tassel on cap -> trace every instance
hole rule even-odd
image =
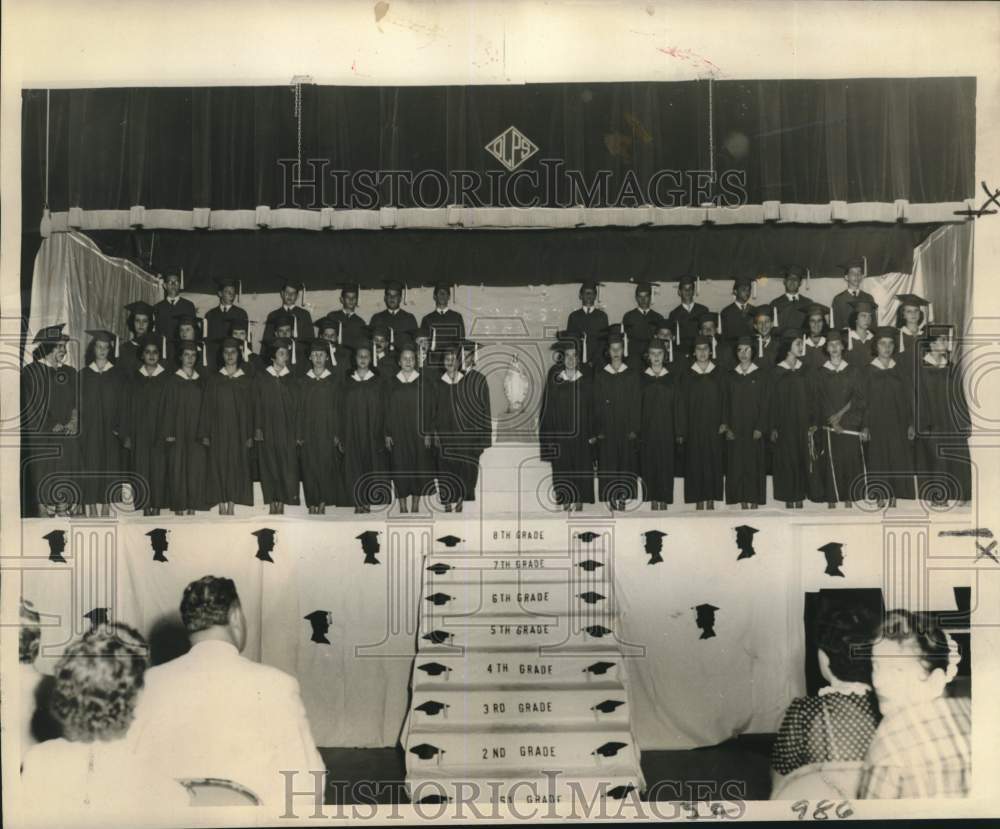
[[[773,327],[777,328],[779,325],[778,309],[776,305],[772,307],[772,312],[773,320],[772,318]]]
[[[933,304],[929,302],[927,306],[928,307],[927,316],[927,323],[934,323]]]
[[[700,295],[700,276],[696,276],[695,281],[695,296]]]
[[[120,353],[119,346],[120,342],[120,338],[115,334],[115,340],[114,355],[117,361],[118,357],[119,359]]]
[[[436,349],[437,336],[436,327],[432,327],[432,331],[431,346],[430,344],[431,351],[435,351]]]
[[[207,317],[202,317],[202,338],[207,340],[208,336],[208,322]]]
[[[343,339],[342,320],[338,324],[338,343],[343,345]]]
[[[898,349],[899,353],[905,353],[905,346],[903,330],[899,328],[898,343]]]
[[[584,331],[582,339],[582,360],[585,364],[587,361],[587,356],[588,336]]]
[[[290,346],[291,354],[291,365],[296,365],[297,341],[293,339]]]
[[[292,336],[294,340],[297,340],[299,336],[298,327],[298,315],[293,314],[293,334]]]
[[[628,336],[627,332],[623,331],[623,336],[624,356],[628,357],[629,355]]]
[[[758,342],[758,359],[763,359],[763,336],[758,334],[757,336]]]
[[[182,267],[180,270],[180,289],[183,291],[185,287],[184,273],[184,269]]]
[[[675,336],[676,342],[679,347],[680,344],[680,331],[679,320],[675,320]]]
[[[207,349],[203,344],[201,348],[202,360],[203,367],[207,367],[208,364],[207,359]]]

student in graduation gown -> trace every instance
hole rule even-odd
[[[208,467],[206,447],[200,439],[199,429],[205,379],[198,371],[199,357],[203,352],[197,343],[186,341],[178,344],[180,367],[168,375],[161,424],[162,435],[167,451],[167,482],[170,506],[177,515],[193,515],[196,510],[205,510],[211,506],[206,489]]]
[[[425,399],[426,385],[422,381],[422,373],[416,368],[417,346],[406,334],[400,334],[397,343],[399,367],[394,375],[385,377],[385,393],[384,416],[385,442],[392,482],[401,513],[420,512],[420,498],[432,489],[434,476],[431,435],[425,419],[429,406]]]
[[[850,261],[840,266],[845,275],[846,288],[834,296],[830,306],[831,312],[830,327],[840,329],[847,327],[850,315],[854,312],[851,303],[855,301],[866,301],[876,310],[876,305],[874,297],[860,288],[865,274],[865,261],[861,257]]]
[[[808,371],[816,370],[827,361],[826,340],[828,308],[818,303],[814,303],[807,309],[803,341],[804,349],[802,359]]]
[[[896,319],[896,326],[899,332],[894,356],[908,382],[915,386],[917,368],[919,364],[919,345],[924,336],[925,325],[927,321],[924,309],[930,307],[927,300],[914,294],[900,294],[896,297],[900,303]]]
[[[683,355],[692,355],[693,341],[700,331],[700,320],[710,310],[704,305],[695,301],[696,285],[696,279],[688,274],[680,277],[677,288],[680,299],[680,304],[673,308],[668,315],[667,320],[673,330],[675,345]]]
[[[430,359],[433,366],[442,367],[446,348],[456,346],[466,337],[464,319],[460,313],[448,307],[451,297],[451,285],[443,282],[434,286],[435,309],[423,317],[420,326],[429,332],[431,340],[431,350]]]
[[[755,350],[754,359],[759,368],[768,373],[773,370],[777,361],[780,344],[779,332],[774,328],[769,306],[762,306],[755,309],[754,316]]]
[[[142,508],[145,516],[159,515],[160,509],[169,507],[167,483],[167,456],[160,423],[166,401],[168,372],[161,364],[161,337],[148,334],[141,342],[142,364],[128,375],[127,398],[122,428],[123,445],[130,453],[130,469],[136,479],[132,484],[136,508]]]
[[[864,429],[868,437],[867,465],[869,490],[869,498],[874,498],[881,508],[887,501],[889,507],[894,507],[898,498],[911,499],[915,498],[914,481],[913,442],[915,435],[911,385],[907,381],[900,366],[893,357],[898,335],[897,329],[890,327],[879,327],[875,335],[876,356],[863,371],[862,380],[866,404]]]
[[[395,354],[395,346],[390,344],[390,338],[394,336],[393,329],[381,325],[369,327],[372,349],[372,366],[382,378],[389,378],[394,377],[399,368],[398,361]]]
[[[249,324],[247,312],[236,304],[238,297],[238,280],[231,278],[215,279],[219,301],[217,306],[207,311],[204,317],[205,323],[204,337],[206,342],[209,373],[214,372],[222,365],[218,345],[222,339],[230,335],[233,326],[242,326],[245,330]]]
[[[754,335],[754,308],[750,301],[752,295],[754,280],[747,276],[741,276],[734,280],[733,289],[734,301],[724,308],[720,313],[720,322],[723,337],[731,348],[735,349],[736,342],[739,338]]]
[[[253,352],[253,344],[250,339],[248,326],[238,321],[231,324],[228,336],[239,341],[239,366],[248,376],[252,377],[264,370],[270,363],[265,361],[263,355]]]
[[[162,341],[165,337],[168,344],[178,338],[177,326],[181,316],[197,317],[197,313],[194,304],[188,299],[180,295],[183,288],[181,269],[172,267],[166,270],[163,279],[163,286],[166,297],[154,306],[155,326],[155,332],[161,339],[161,357],[165,359],[165,354],[162,348]]]
[[[581,345],[581,361],[583,365],[599,368],[602,364],[604,353],[607,345],[606,336],[609,326],[609,322],[606,312],[597,306],[598,291],[601,284],[591,279],[582,283],[578,293],[582,306],[568,314],[565,330],[579,338]]]
[[[117,340],[112,333],[104,330],[87,330],[87,334],[91,336],[85,368],[80,371],[81,400],[79,426],[80,468],[86,473],[81,482],[82,500],[86,506],[88,515],[107,517],[110,513],[110,503],[119,499],[118,485],[122,476],[124,459],[121,442],[121,425],[125,398],[124,377],[112,361],[113,343]]]
[[[554,501],[565,511],[581,511],[583,503],[594,504],[594,487],[593,446],[596,442],[591,423],[593,412],[591,375],[582,371],[580,338],[570,332],[562,332],[552,347],[557,356],[556,371],[548,376],[542,399],[539,434],[542,459],[550,461],[552,469],[552,490]]]
[[[130,335],[127,340],[119,344],[119,354],[114,364],[121,374],[128,376],[142,363],[141,355],[142,349],[139,343],[146,335],[153,332],[153,321],[155,317],[154,307],[143,301],[136,301],[124,306],[127,312],[127,327]]]
[[[311,338],[313,333],[312,319],[310,312],[299,304],[300,297],[304,294],[305,286],[300,282],[282,277],[277,277],[280,289],[281,305],[269,312],[265,320],[265,326],[262,341],[268,342],[283,335],[277,331],[277,323],[279,319],[283,320],[290,319],[291,323],[290,330],[285,336],[297,340],[301,339],[306,340]]]
[[[315,326],[319,338],[326,342],[329,350],[329,360],[326,367],[343,381],[351,369],[351,355],[348,349],[340,343],[339,336],[342,325],[328,315],[316,321]]]
[[[204,328],[202,319],[195,315],[181,314],[175,318],[175,339],[161,337],[161,344],[164,366],[171,374],[180,364],[180,357],[179,346],[184,343],[191,343],[200,344]],[[207,356],[201,360],[207,364]]]
[[[243,364],[242,357],[246,342],[235,337],[225,337],[216,345],[223,365],[215,372],[207,375],[198,429],[198,438],[207,451],[206,499],[209,505],[218,504],[220,515],[235,515],[235,504],[253,506],[253,495],[250,453],[253,446],[253,380]]]
[[[254,437],[257,449],[261,484],[264,501],[269,504],[270,514],[283,514],[285,504],[299,504],[299,483],[297,449],[295,440],[297,423],[295,379],[288,364],[294,343],[288,338],[279,338],[264,345],[271,356],[271,365],[255,375],[253,392],[254,412]]]
[[[953,499],[961,505],[972,499],[971,463],[968,442],[971,423],[960,375],[951,359],[954,343],[954,326],[929,323],[920,348],[922,355],[918,364],[917,389],[917,415],[916,419],[918,479],[922,496],[937,503]]]
[[[309,345],[310,368],[298,380],[298,394],[296,432],[296,442],[300,452],[302,485],[309,514],[325,514],[327,505],[333,506],[343,503],[340,443],[340,405],[341,379],[327,367],[330,355],[330,344],[321,339],[313,339]]]
[[[386,504],[387,472],[387,461],[385,449],[384,406],[385,384],[381,375],[372,370],[372,347],[366,339],[357,343],[354,349],[354,369],[343,382],[341,420],[341,438],[344,456],[344,480],[348,499],[353,503],[355,513],[369,513],[372,505]]]
[[[826,337],[826,350],[828,358],[823,365],[810,372],[810,396],[813,408],[812,423],[818,430],[821,474],[823,482],[824,499],[831,510],[840,501],[850,508],[854,499],[865,494],[865,478],[864,448],[860,433],[865,419],[865,405],[860,370],[845,361],[843,335],[836,331],[830,331]]]
[[[665,363],[668,351],[667,345],[656,338],[647,343],[646,353],[649,364],[639,376],[641,397],[641,413],[639,437],[639,463],[644,488],[645,500],[650,501],[653,510],[666,510],[673,500],[675,470],[674,464],[677,430],[677,415],[682,402],[678,378]]]
[[[710,355],[713,362],[725,373],[735,365],[735,356],[731,344],[723,339],[719,330],[719,315],[711,311],[702,315],[699,325],[699,334],[710,339]]]
[[[625,313],[622,322],[622,328],[629,338],[630,346],[636,355],[644,355],[650,341],[655,335],[657,328],[663,321],[663,316],[651,308],[653,290],[659,283],[642,282],[636,285],[635,293],[636,307]]]
[[[682,375],[682,402],[678,419],[678,437],[685,450],[685,503],[695,503],[698,510],[714,510],[714,501],[723,499],[724,451],[724,437],[728,428],[726,421],[726,381],[723,373],[711,359],[712,338],[698,334],[693,343],[694,361]]]
[[[787,509],[801,509],[808,490],[809,458],[809,442],[815,429],[810,420],[811,411],[807,373],[801,358],[803,351],[803,336],[800,330],[790,329],[783,332],[779,359],[772,373],[769,398],[768,433],[773,447],[772,464],[773,493],[775,500],[784,502]]]
[[[22,441],[24,453],[25,473],[23,477],[26,506],[30,511],[37,506],[40,516],[71,513],[79,507],[72,484],[64,487],[56,478],[61,474],[71,478],[78,464],[79,401],[77,397],[78,379],[76,369],[65,364],[68,336],[63,333],[64,323],[42,328],[34,338],[32,361],[21,372]]]
[[[767,425],[768,375],[753,362],[756,338],[746,334],[735,341],[735,352],[738,362],[726,375],[727,384],[725,421],[728,427],[726,434],[726,461],[725,494],[727,504],[739,503],[742,509],[755,509],[766,502],[765,434]]]
[[[345,283],[341,286],[340,299],[341,308],[327,314],[326,318],[332,322],[337,328],[337,342],[342,346],[349,349],[362,340],[370,338],[370,334],[366,321],[357,311],[359,299],[360,286],[356,283]]]
[[[784,331],[792,329],[801,331],[805,323],[806,309],[812,304],[812,300],[800,292],[801,283],[806,274],[806,269],[799,265],[787,265],[782,270],[782,274],[785,292],[770,303],[774,326]]]
[[[270,341],[270,346],[267,341],[262,345],[261,356],[266,364],[270,364],[273,360],[273,343],[283,339],[289,342],[290,354],[287,366],[295,377],[303,376],[310,366],[307,341],[309,340],[312,329],[307,329],[305,342],[294,335],[295,319],[292,315],[285,315],[277,314],[271,318],[271,326],[275,333],[274,339]]]
[[[479,439],[480,453],[492,446],[493,425],[490,393],[487,380],[478,367],[478,344],[465,338],[461,344],[459,369],[465,376],[470,385],[473,407],[471,411],[472,426]]]
[[[373,328],[384,327],[390,330],[390,345],[396,345],[397,341],[401,341],[402,335],[408,335],[417,329],[417,321],[413,314],[400,307],[404,294],[404,286],[399,281],[390,280],[385,282],[384,299],[385,309],[374,314],[371,319],[370,323]]]
[[[848,326],[845,356],[846,361],[863,372],[870,363],[874,355],[875,339],[873,331],[875,306],[866,300],[857,300],[851,304],[852,312],[848,318]]]

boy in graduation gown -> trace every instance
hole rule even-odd
[[[852,312],[848,318],[847,343],[845,359],[860,370],[864,370],[874,356],[875,337],[871,329],[874,323],[874,305],[866,300],[856,300],[851,304]]]
[[[801,265],[786,265],[782,271],[785,292],[770,303],[774,325],[784,331],[794,329],[801,332],[805,321],[805,309],[812,305],[812,300],[800,292],[801,283],[807,272]]]
[[[464,319],[460,313],[448,308],[451,295],[451,286],[446,283],[438,283],[434,289],[435,309],[422,318],[421,327],[429,333],[431,340],[431,363],[436,367],[443,367],[444,349],[451,347],[458,347],[466,335]]]
[[[297,449],[295,440],[297,420],[296,406],[297,402],[295,380],[289,365],[294,342],[287,338],[280,338],[265,344],[272,364],[254,376],[253,400],[254,404],[254,437],[257,449],[261,484],[264,499],[269,505],[270,514],[283,514],[285,504],[299,504],[299,483]]]
[[[177,515],[192,515],[196,511],[210,508],[206,491],[207,475],[207,450],[199,435],[200,418],[205,380],[198,370],[200,350],[198,342],[184,341],[177,345],[180,367],[167,375],[163,410],[161,418],[161,431],[167,452],[167,483],[170,506]]]
[[[155,314],[153,307],[144,301],[137,301],[124,306],[128,313],[127,326],[130,333],[129,339],[119,344],[119,354],[115,364],[119,371],[128,375],[141,364],[141,347],[139,343],[147,334],[152,333]]]
[[[827,359],[826,344],[827,320],[828,308],[818,303],[812,303],[806,311],[805,335],[803,339],[804,351],[802,359],[807,369],[811,371],[819,368]]]
[[[589,279],[580,286],[579,293],[581,307],[569,313],[565,329],[571,334],[580,337],[582,352],[582,362],[589,367],[601,367],[606,346],[605,334],[609,326],[607,314],[596,306],[599,284]]]
[[[291,315],[279,315],[272,318],[272,324],[275,335],[275,341],[285,339],[291,343],[290,356],[288,366],[293,375],[300,377],[309,369],[309,352],[307,343],[309,338],[304,341],[294,336],[295,320]],[[265,361],[271,361],[273,356],[265,345],[262,349],[262,356]],[[311,328],[306,331],[307,335],[311,332]]]
[[[394,375],[385,377],[384,417],[385,443],[392,482],[401,513],[419,513],[421,496],[429,493],[433,487],[434,473],[434,460],[431,452],[432,438],[424,418],[428,408],[420,372],[417,367],[417,346],[407,334],[400,334],[396,345],[399,367]]]
[[[671,310],[667,319],[674,333],[675,346],[679,346],[680,353],[684,355],[692,355],[693,339],[699,334],[701,317],[710,310],[702,304],[694,301],[696,281],[694,277],[689,275],[685,275],[679,278],[677,290],[680,298],[680,304]]]
[[[658,283],[644,282],[637,284],[635,291],[636,307],[628,311],[623,317],[622,324],[623,331],[628,335],[631,347],[636,355],[643,355],[650,340],[655,336],[657,328],[663,320],[663,316],[651,308],[653,288],[658,287]]]
[[[702,315],[699,321],[699,335],[710,338],[710,353],[712,361],[724,372],[728,371],[735,363],[735,357],[731,345],[722,339],[718,328],[719,322],[719,316],[714,312],[710,311]]]
[[[473,392],[472,399],[474,408],[470,412],[471,417],[476,433],[479,438],[480,452],[492,446],[492,434],[493,430],[491,401],[488,383],[485,376],[478,368],[478,344],[465,338],[461,344],[459,369],[465,374]]]
[[[265,343],[279,337],[276,328],[276,319],[284,320],[291,318],[292,323],[289,337],[305,340],[311,338],[313,331],[311,314],[307,309],[299,305],[299,299],[305,287],[302,283],[282,277],[277,277],[281,305],[269,312],[265,320],[265,327],[262,339]]]
[[[390,338],[394,336],[393,331],[394,330],[382,325],[370,327],[372,347],[372,366],[382,378],[393,377],[399,368],[395,355],[394,348],[390,343]]]
[[[640,375],[641,412],[639,438],[639,464],[644,490],[644,499],[650,502],[653,510],[666,510],[673,501],[675,469],[674,464],[678,416],[682,401],[679,377],[670,370],[666,363],[668,347],[662,340],[652,339],[646,345],[646,356],[649,364]]]
[[[772,477],[774,498],[785,503],[787,509],[801,509],[808,490],[810,443],[815,428],[812,424],[807,372],[801,359],[803,351],[803,334],[798,329],[783,330],[779,358],[771,375],[768,426],[769,438],[772,445]]]
[[[768,373],[760,369],[754,362],[757,342],[756,337],[745,335],[736,339],[735,354],[738,362],[726,375],[727,385],[725,421],[727,426],[725,447],[726,453],[725,495],[727,504],[740,503],[742,509],[755,509],[766,501],[765,433],[767,426],[768,404]]]
[[[155,333],[170,342],[177,338],[177,328],[178,318],[182,316],[196,317],[197,313],[194,304],[188,299],[180,295],[183,288],[180,269],[176,268],[168,269],[162,281],[166,297],[154,306],[155,324]]]
[[[247,328],[249,323],[247,312],[235,304],[237,300],[237,280],[232,278],[215,279],[219,301],[217,306],[206,312],[205,316],[208,368],[213,372],[221,366],[217,345],[224,337],[229,336],[231,329],[234,324]]]
[[[862,371],[863,392],[866,403],[864,429],[868,440],[867,463],[869,497],[882,506],[894,507],[898,498],[911,499],[915,497],[914,481],[915,469],[913,443],[915,437],[913,396],[912,387],[904,376],[902,369],[893,356],[899,332],[893,327],[879,327],[875,335],[875,355]]]
[[[368,327],[364,319],[357,311],[359,295],[359,285],[355,283],[346,283],[341,286],[340,299],[341,308],[326,315],[337,327],[337,338],[340,345],[351,349],[362,340],[369,337]]]
[[[371,319],[370,323],[373,328],[384,327],[391,331],[390,344],[394,345],[401,335],[414,331],[417,327],[417,321],[413,314],[401,308],[404,286],[398,280],[385,281],[384,299],[385,309],[374,314]]]
[[[296,429],[296,443],[300,450],[302,485],[309,514],[325,514],[327,505],[334,506],[344,503],[340,445],[340,386],[342,378],[329,369],[330,350],[329,343],[321,339],[313,339],[309,344],[309,369],[298,380],[298,395]]]
[[[734,280],[733,287],[734,300],[719,313],[723,339],[731,346],[735,346],[737,340],[742,337],[753,336],[754,332],[754,308],[750,302],[754,280],[747,276],[739,276]]]
[[[899,331],[896,349],[894,355],[909,383],[914,384],[918,360],[919,345],[924,336],[924,329],[927,321],[925,309],[929,307],[929,301],[914,294],[900,294],[896,296],[900,303],[896,319],[896,326]]]
[[[230,327],[228,336],[239,341],[240,357],[240,366],[244,372],[251,376],[259,371],[263,371],[269,363],[265,362],[262,355],[253,352],[253,345],[249,337],[249,330],[248,325],[236,320]]]
[[[865,301],[871,304],[873,310],[878,310],[874,297],[860,288],[865,274],[865,263],[863,259],[857,258],[849,261],[839,267],[844,271],[847,288],[835,295],[831,303],[831,328],[843,329],[849,325],[849,318],[853,311],[852,303],[856,301]]]
[[[354,506],[354,513],[369,513],[372,505],[385,504],[392,494],[386,492],[388,483],[384,423],[384,387],[379,375],[372,369],[372,348],[368,339],[364,338],[354,345],[354,370],[348,374],[342,385],[341,404],[340,434],[344,459],[344,479],[346,495]]]
[[[252,376],[242,361],[246,342],[235,337],[224,337],[216,344],[222,365],[217,371],[208,373],[198,428],[198,438],[207,451],[206,501],[210,505],[219,504],[219,515],[235,515],[235,504],[253,506],[251,462],[254,430],[253,417]]]
[[[198,344],[201,338],[203,327],[202,320],[195,315],[182,314],[176,318],[176,339],[172,340],[168,338],[163,348],[163,360],[165,368],[171,373],[180,365],[180,356],[179,347],[185,343],[193,343]]]
[[[329,351],[329,360],[326,367],[343,380],[351,369],[351,352],[339,341],[339,333],[342,328],[342,324],[333,319],[331,315],[326,315],[314,323],[318,337],[326,343]]]
[[[593,436],[597,440],[599,496],[600,501],[607,503],[610,510],[624,511],[626,500],[637,498],[638,492],[638,438],[641,425],[641,393],[639,385],[639,371],[630,367],[624,360],[624,335],[619,326],[613,326],[606,336],[608,344],[603,367],[594,371],[593,396],[594,412],[592,422]]]
[[[762,306],[755,309],[754,316],[755,346],[754,359],[759,368],[767,372],[774,370],[780,345],[779,332],[774,329],[772,317],[769,306]]]
[[[125,397],[125,378],[112,361],[114,344],[117,338],[110,332],[102,330],[87,330],[91,338],[85,367],[79,373],[81,392],[79,431],[80,467],[86,474],[81,483],[82,499],[87,508],[88,515],[107,517],[110,513],[110,503],[118,499],[117,484],[122,475],[124,460],[120,436]]]
[[[685,503],[696,503],[697,510],[714,510],[714,501],[723,499],[724,451],[724,437],[727,431],[725,398],[727,391],[724,372],[711,360],[712,338],[699,334],[693,341],[694,360],[683,374],[682,385],[682,400],[677,431],[679,442],[683,444],[685,453]]]
[[[167,484],[167,466],[166,449],[160,424],[168,390],[166,381],[170,375],[160,363],[161,337],[148,334],[140,341],[142,363],[128,374],[127,397],[121,431],[123,446],[130,454],[130,470],[136,478],[132,484],[135,507],[143,509],[144,515],[159,515],[160,509],[169,506]]]

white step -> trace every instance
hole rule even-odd
[[[521,555],[476,555],[465,553],[453,555],[438,553],[425,560],[424,583],[434,588],[453,582],[505,584],[553,582],[563,583],[572,582],[594,583],[609,578],[608,570],[612,559],[610,554],[600,549],[569,553],[528,553]]]
[[[413,693],[442,689],[487,687],[498,688],[529,686],[541,688],[552,686],[595,687],[607,689],[621,686],[626,676],[620,654],[614,654],[608,657],[595,657],[589,654],[539,653],[536,649],[499,653],[472,652],[462,655],[442,654],[417,658],[413,674]]]
[[[609,610],[612,598],[587,584],[574,585],[567,583],[517,584],[476,583],[453,583],[442,585],[430,585],[424,593],[422,608],[424,616],[483,614],[500,616],[541,617],[560,615],[595,615]]]
[[[645,787],[642,778],[628,764],[602,769],[600,773],[590,769],[561,768],[543,776],[534,769],[500,768],[477,770],[477,774],[464,774],[459,780],[438,768],[415,770],[407,776],[407,790],[412,802],[418,802],[427,798],[446,797],[452,802],[560,804],[590,804],[604,800],[614,801],[626,797],[633,797]]]
[[[527,618],[492,616],[446,617],[434,620],[440,622],[428,630],[422,623],[418,641],[418,656],[440,653],[454,653],[456,648],[487,651],[506,650],[521,650],[541,648],[602,653],[618,653],[614,620],[602,617],[547,617]]]

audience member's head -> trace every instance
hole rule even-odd
[[[872,681],[879,698],[880,707],[884,713],[901,708],[931,701],[943,695],[945,687],[955,676],[960,658],[957,643],[926,616],[899,609],[889,612],[877,631],[872,651]]]
[[[145,643],[138,631],[119,625],[96,628],[67,648],[55,668],[51,712],[62,727],[63,737],[74,742],[110,741],[123,737],[131,724],[148,663]]]
[[[868,649],[872,641],[873,621],[867,612],[859,608],[839,608],[819,620],[817,632],[818,659],[821,673],[828,681],[871,683],[871,661]]]
[[[19,662],[26,664],[33,664],[39,655],[41,634],[40,623],[40,615],[33,608],[29,602],[22,601],[20,609]]]
[[[239,651],[244,647],[246,638],[246,623],[235,584],[231,579],[223,577],[205,576],[191,583],[185,588],[180,607],[182,621],[193,642],[209,639],[219,639],[231,642]]]

